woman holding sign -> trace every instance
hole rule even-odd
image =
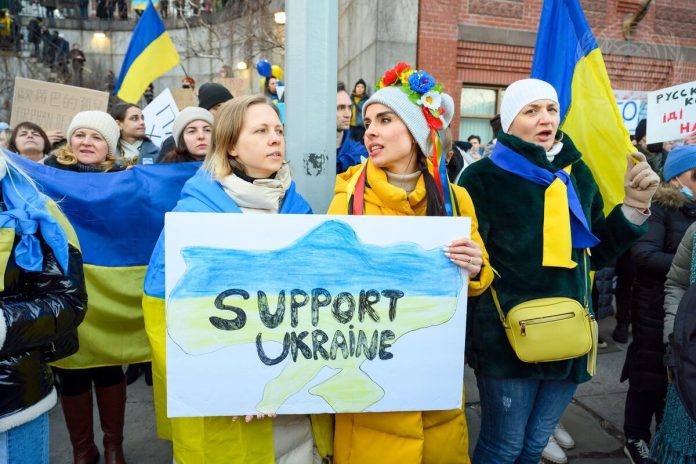
[[[365,143],[370,155],[368,160],[337,176],[335,196],[329,208],[328,214],[355,214],[421,216],[469,216],[472,220],[471,239],[462,239],[451,243],[445,252],[451,261],[469,273],[469,295],[480,295],[492,281],[493,274],[478,231],[476,216],[469,196],[464,189],[449,184],[439,131],[447,128],[454,114],[454,104],[451,97],[444,93],[432,77],[423,71],[412,70],[406,63],[401,63],[385,73],[377,86],[378,90],[364,105]],[[351,414],[337,414],[333,456],[337,464],[373,462],[388,463],[417,462],[468,463],[468,436],[465,416],[462,409],[445,411]]]
[[[242,420],[230,417],[166,418],[166,409],[164,271],[164,237],[162,233],[152,256],[146,277],[143,304],[146,327],[151,345],[158,435],[173,442],[174,458],[177,463],[317,463],[330,454],[331,442],[331,421],[329,416],[294,415],[262,420],[249,416]],[[239,97],[225,104],[217,114],[213,128],[212,144],[201,170],[185,184],[174,212],[200,212],[258,214],[310,214],[312,209],[297,192],[286,161],[283,128],[276,108],[261,95]]]
[[[560,131],[560,106],[556,91],[549,83],[535,79],[525,79],[514,83],[506,89],[501,108],[502,130],[491,156],[474,164],[465,170],[459,183],[470,193],[477,212],[481,233],[497,275],[490,290],[472,301],[469,314],[468,362],[475,370],[481,398],[482,419],[481,432],[472,458],[477,464],[538,463],[551,435],[578,385],[592,378],[596,361],[597,327],[590,306],[590,269],[598,269],[626,250],[645,232],[651,199],[660,181],[640,153],[629,154],[624,182],[625,200],[605,217],[602,197],[592,173],[568,135]]]

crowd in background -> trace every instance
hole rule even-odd
[[[669,347],[673,321],[683,291],[693,277],[690,251],[672,262],[683,240],[691,247],[696,219],[696,133],[680,141],[652,145],[646,143],[646,121],[640,123],[633,139],[637,150],[627,169],[626,201],[605,218],[594,178],[569,137],[559,130],[558,97],[550,84],[529,78],[508,87],[499,114],[490,121],[495,138],[485,142],[476,134],[454,141],[449,126],[455,110],[450,96],[437,91],[442,111],[434,123],[400,87],[384,82],[371,96],[362,78],[349,91],[340,84],[337,89],[337,189],[328,214],[449,215],[452,208],[473,219],[472,237],[451,244],[446,256],[469,274],[468,362],[475,369],[481,398],[482,428],[473,456],[476,463],[539,462],[540,457],[565,463],[563,449],[575,443],[559,422],[579,383],[590,380],[586,355],[543,365],[519,361],[509,346],[496,311],[526,297],[564,293],[581,300],[591,289],[582,285],[590,270],[581,247],[574,242],[569,257],[575,264],[542,265],[540,256],[547,253],[543,206],[538,189],[500,162],[503,156],[521,157],[533,169],[559,173],[570,164],[578,200],[592,218],[583,226],[594,247],[591,266],[599,271],[591,294],[596,317],[613,315],[611,294],[616,290],[617,328],[612,337],[619,343],[630,343],[620,381],[629,380],[624,427],[626,453],[634,463],[665,462],[676,454],[674,442],[692,443],[693,429],[674,428],[687,422],[662,360]],[[295,190],[285,158],[283,129],[276,106],[279,101],[275,77],[264,83],[264,95],[235,98],[222,84],[206,83],[197,90],[199,106],[184,108],[175,119],[171,136],[158,147],[147,136],[142,108],[118,101],[106,111],[78,112],[67,128],[41,127],[31,121],[0,126],[0,143],[14,153],[62,171],[110,174],[149,164],[203,162],[201,171],[189,182],[198,189],[183,196],[179,211],[205,211],[196,193],[222,192],[214,211],[283,214],[291,201],[295,212],[309,212],[309,207]],[[448,455],[451,462],[468,462],[468,436],[463,410],[451,411],[336,415],[335,423],[319,425],[316,417],[275,418],[271,441],[277,452],[285,447],[303,457],[279,462],[320,462],[329,452],[320,445],[327,426],[336,432],[332,451],[337,463],[355,462],[356,437],[365,437],[363,455],[379,460],[383,449],[403,446],[405,456]],[[12,384],[15,409],[34,412],[26,421],[0,430],[28,437],[42,436],[53,387],[40,351],[55,340],[72,337],[84,314],[86,299],[79,252],[65,240],[49,243],[40,237],[42,254],[36,257],[41,272],[32,274],[21,259],[18,285],[35,285],[39,301],[55,297],[41,282],[54,282],[64,304],[49,316],[56,320],[55,330],[36,343],[15,335],[12,323],[40,324],[6,315],[7,340],[17,344],[22,356],[4,350],[5,336],[0,337],[0,372],[23,369],[42,380],[37,390],[30,375]],[[125,463],[123,438],[126,386],[144,371],[152,383],[152,371],[163,372],[162,358],[150,365],[133,365],[125,375],[121,366],[75,369],[53,368],[76,463],[96,463],[101,453],[93,440],[93,385],[104,438],[104,457],[108,463]],[[43,27],[41,18],[32,18],[28,26],[34,56],[81,83],[85,58],[77,43],[71,48],[59,32]],[[218,432],[224,437],[234,425],[213,420],[206,424],[190,423],[172,436],[176,462],[195,462],[182,434],[200,434],[203,445],[224,456],[231,444],[212,437]],[[430,128],[440,129],[448,180],[434,176],[431,152],[435,144]],[[515,415],[495,399],[501,396],[515,400]],[[395,70],[407,81],[423,72],[402,68]],[[11,190],[3,183],[4,209],[12,206]],[[362,183],[365,193],[361,204],[356,203],[356,186]],[[0,167],[18,172],[4,153]],[[17,297],[16,286],[6,286],[3,295]],[[0,410],[0,421],[15,414],[17,410]],[[416,82],[409,91],[425,93],[424,84]],[[405,445],[400,441],[405,433],[419,437]],[[658,422],[658,437],[651,437],[651,420]],[[78,349],[67,342],[61,358]],[[288,432],[293,428],[303,431],[300,442]],[[256,153],[270,146],[275,148],[274,156]],[[253,124],[264,128],[263,136],[250,131]],[[450,205],[442,194],[451,185]],[[31,400],[21,396],[26,389],[35,393]],[[509,231],[510,217],[520,227]],[[494,281],[493,267],[501,274]],[[57,227],[48,218],[46,227]]]

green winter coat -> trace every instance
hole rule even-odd
[[[472,199],[479,223],[479,230],[490,256],[491,265],[498,274],[493,284],[498,294],[504,313],[517,304],[534,298],[553,297],[570,297],[582,302],[586,293],[590,301],[589,277],[583,277],[582,250],[573,249],[573,260],[579,264],[576,268],[542,267],[542,247],[544,200],[545,187],[504,171],[487,158],[474,163],[463,172],[459,185],[465,187]],[[571,178],[591,230],[601,241],[591,252],[590,264],[592,269],[599,269],[629,248],[647,229],[647,225],[635,226],[626,219],[618,206],[605,218],[603,211],[603,201],[597,185],[588,167],[581,159],[581,155],[567,135],[563,136],[563,148],[550,163],[542,147],[528,143],[514,136],[501,132],[497,140],[539,166],[554,172],[572,164]],[[467,329],[467,360],[477,374],[497,378],[519,378],[549,380],[569,380],[579,384],[590,379],[587,369],[587,356],[565,361],[532,364],[520,361],[509,345],[489,290],[479,297],[470,299]],[[583,289],[585,280],[589,284]]]

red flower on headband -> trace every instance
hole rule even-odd
[[[395,67],[391,69],[386,71],[382,78],[380,82],[381,87],[389,86],[397,82],[400,78],[401,73],[410,69],[410,65],[403,62],[399,62]]]
[[[430,128],[437,130],[441,130],[444,124],[442,116],[445,111],[443,108],[436,110],[440,116],[436,117],[432,114],[430,109],[425,106],[421,106],[422,111],[425,117],[427,123]]]

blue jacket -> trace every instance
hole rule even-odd
[[[368,151],[363,143],[351,139],[348,129],[347,131],[343,131],[343,140],[340,147],[337,150],[336,160],[337,166],[337,174],[343,173],[349,168],[362,162],[368,158]]]

